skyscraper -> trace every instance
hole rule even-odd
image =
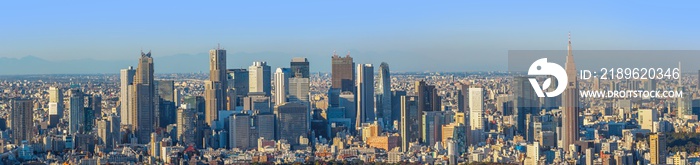
[[[130,66],[126,69],[120,70],[120,110],[119,114],[121,118],[121,125],[133,125],[134,118],[132,118],[134,110],[132,110],[133,106],[132,98],[131,98],[133,90],[133,80],[135,73],[134,68]]]
[[[568,79],[566,89],[562,96],[563,100],[562,101],[563,106],[562,119],[562,143],[564,150],[569,150],[569,146],[575,142],[578,138],[579,132],[578,128],[579,118],[578,119],[579,111],[579,95],[577,77],[576,78],[577,73],[572,52],[571,42],[569,34],[568,50],[568,54],[566,58],[565,68],[567,75]]]
[[[268,66],[266,62],[255,61],[252,66],[250,66],[248,70],[249,76],[249,93],[258,92],[262,92],[266,94],[267,96],[271,96],[271,75],[270,66]]]
[[[196,128],[197,130],[196,123],[196,115],[197,113],[193,106],[189,104],[182,104],[181,108],[177,109],[177,133],[176,137],[177,141],[183,146],[187,146],[195,143],[196,139],[195,138]]]
[[[379,67],[378,84],[377,92],[376,92],[378,103],[376,103],[377,109],[377,118],[382,118],[386,126],[390,126],[393,122],[392,117],[392,101],[391,84],[391,80],[389,68],[389,64],[382,62]]]
[[[471,134],[470,138],[472,138],[471,142],[481,142],[482,134],[484,130],[484,125],[483,110],[484,106],[483,95],[483,88],[469,88],[469,110],[470,108],[469,116],[470,122],[469,124],[471,128]]]
[[[55,127],[56,125],[60,120],[63,116],[64,107],[63,96],[63,91],[58,87],[50,87],[49,90],[49,124],[51,127]]]
[[[290,69],[286,68],[277,68],[275,73],[274,76],[275,97],[275,105],[279,105],[283,104],[287,102],[287,96],[289,92],[289,85]]]
[[[341,89],[341,92],[346,91],[354,91],[354,84],[355,79],[354,78],[355,74],[353,58],[349,54],[344,57],[339,56],[334,52],[332,59],[332,88]]]
[[[294,57],[290,63],[291,72],[291,76],[289,77],[309,78],[310,74],[309,63],[307,59],[303,57]]]
[[[361,125],[361,123],[371,122],[375,120],[374,103],[374,75],[373,68],[372,64],[357,64],[357,76],[356,83],[357,91],[356,89],[357,105],[357,112],[356,126],[358,129]]]
[[[419,116],[417,108],[417,96],[404,96],[406,95],[400,97],[401,105],[401,118],[400,125],[399,130],[400,128],[401,142],[401,150],[404,152],[408,151],[409,144],[412,142],[416,142],[420,139],[420,135],[419,120],[418,116]]]
[[[309,122],[307,106],[302,104],[289,102],[282,105],[275,107],[275,115],[276,113],[278,123],[277,134],[278,139],[283,140],[281,139],[287,140],[288,143],[293,146],[299,144],[299,137],[306,137],[309,130],[308,122]]]
[[[438,95],[437,90],[434,85],[427,85],[425,81],[421,80],[420,80],[416,82],[415,87],[415,92],[418,96],[418,108],[419,112],[429,111],[440,111],[441,109],[440,107],[441,101]]]
[[[235,90],[236,96],[236,106],[241,106],[243,101],[239,101],[243,98],[249,93],[249,74],[247,70],[245,69],[229,69],[227,70],[228,78],[227,82],[229,88],[233,88]]]
[[[513,91],[515,98],[513,105],[513,112],[517,121],[515,126],[517,131],[520,135],[525,135],[526,127],[529,124],[525,122],[528,114],[534,115],[539,113],[540,108],[539,103],[539,99],[536,95],[529,80],[527,80],[531,77],[515,77],[513,81]],[[533,139],[528,139],[527,138],[528,142],[532,142]]]
[[[133,128],[137,137],[139,144],[145,144],[149,142],[150,138],[150,134],[154,131],[155,119],[155,92],[153,60],[151,56],[151,52],[145,53],[142,52],[138,63],[133,82],[133,91],[131,98],[134,102],[132,111],[136,112],[132,114],[133,122]]]
[[[666,146],[667,144],[666,139],[664,134],[656,133],[652,133],[649,135],[650,155],[650,164],[666,164],[666,157],[668,150],[667,152]]]
[[[227,99],[227,80],[228,76],[226,73],[226,50],[218,48],[209,51],[210,63],[210,80],[205,82],[205,103],[206,101],[205,119],[206,123],[211,126],[214,120],[218,119],[218,111],[226,109]]]
[[[288,101],[291,102],[308,102],[310,101],[309,97],[310,93],[309,94],[310,88],[310,82],[309,78],[298,77],[294,77],[289,79],[289,90]]]
[[[68,129],[69,134],[73,134],[79,132],[84,125],[85,114],[84,108],[85,110],[84,101],[84,97],[82,92],[78,89],[70,89],[69,94],[69,125]]]
[[[156,90],[158,97],[158,103],[159,127],[165,128],[167,125],[176,123],[176,116],[177,111],[175,103],[174,82],[173,80],[157,80],[156,82],[157,86]]]
[[[250,122],[251,122],[249,114],[242,114],[234,114],[228,117],[229,121],[228,123],[229,133],[228,140],[230,148],[237,148],[245,150],[251,147],[249,136],[250,132],[249,132],[251,127]]]
[[[33,101],[29,99],[23,99],[18,98],[10,100],[11,110],[10,118],[11,120],[11,128],[13,132],[12,136],[14,144],[18,145],[22,144],[22,140],[30,140],[33,136]]]

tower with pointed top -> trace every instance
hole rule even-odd
[[[133,99],[132,110],[136,113],[131,113],[133,119],[135,119],[132,124],[138,140],[138,144],[147,144],[150,140],[150,134],[154,131],[155,121],[155,100],[154,67],[153,59],[150,50],[148,53],[141,52],[141,56],[139,59],[138,65],[133,80],[133,90],[130,99]]]
[[[578,83],[576,77],[577,73],[572,52],[571,38],[569,33],[568,48],[568,53],[566,59],[565,68],[567,75],[567,83],[566,89],[563,94],[562,101],[563,106],[562,119],[562,146],[565,151],[569,151],[569,146],[575,142],[578,138],[579,131],[578,127],[579,119],[579,113],[580,109]]]

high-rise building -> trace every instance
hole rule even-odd
[[[134,68],[130,66],[126,69],[120,70],[120,108],[119,115],[121,118],[121,125],[133,125],[135,119],[131,118],[134,116],[133,112],[136,112],[132,110],[133,106],[133,101],[131,97],[133,92],[133,80],[135,73]]]
[[[229,116],[228,129],[229,127],[229,148],[237,148],[245,150],[250,148],[250,139],[249,132],[251,127],[250,122],[251,122],[249,114],[243,114],[240,113]]]
[[[565,151],[569,151],[569,146],[575,142],[578,138],[579,132],[578,128],[579,126],[579,113],[580,109],[579,96],[577,77],[576,78],[577,72],[572,52],[571,41],[569,34],[568,50],[568,54],[566,58],[565,68],[568,78],[565,91],[562,95],[563,100],[562,101],[563,106],[562,117],[562,144]]]
[[[342,89],[340,91],[354,91],[354,84],[355,79],[354,78],[355,74],[353,58],[349,54],[344,57],[339,56],[334,52],[332,59],[332,88]]]
[[[205,120],[208,125],[212,126],[214,120],[218,119],[218,111],[221,110],[227,109],[227,82],[228,76],[226,73],[226,50],[218,48],[209,51],[210,63],[210,77],[209,81],[205,81],[205,89],[204,93],[206,105],[205,116]]]
[[[288,98],[289,102],[308,102],[310,101],[309,97],[310,93],[310,82],[309,78],[298,77],[294,77],[289,79],[289,93]]]
[[[68,130],[69,134],[74,134],[79,132],[84,125],[85,117],[85,109],[84,102],[85,104],[84,95],[79,89],[70,89],[69,94],[69,125]]]
[[[273,140],[275,139],[275,115],[272,113],[261,113],[254,116],[254,126],[257,130],[258,134],[258,137],[266,139]]]
[[[234,89],[236,94],[236,106],[242,106],[242,101],[239,101],[243,98],[249,93],[249,74],[247,70],[245,69],[229,69],[227,70],[228,78],[228,87]]]
[[[266,94],[267,96],[271,96],[271,75],[270,66],[268,66],[266,62],[255,61],[252,66],[250,66],[248,70],[249,76],[249,93],[257,92],[261,92]]]
[[[638,112],[638,119],[637,119],[639,126],[640,124],[641,129],[645,129],[653,132],[654,122],[658,121],[659,117],[658,116],[658,111],[653,109],[639,109]]]
[[[356,100],[357,104],[357,111],[356,127],[359,128],[362,123],[371,122],[375,120],[374,104],[374,73],[372,64],[357,64],[356,94],[357,98]]]
[[[63,96],[63,91],[58,87],[50,87],[49,90],[49,123],[50,127],[55,127],[56,125],[60,120],[63,116],[64,107]]]
[[[422,132],[421,133],[421,137],[422,143],[431,146],[437,142],[441,142],[442,138],[442,124],[446,124],[444,120],[445,116],[445,111],[424,111],[421,117],[422,119],[421,128]]]
[[[339,105],[340,107],[344,107],[345,111],[345,117],[350,119],[352,124],[347,127],[355,127],[357,122],[356,120],[357,118],[357,113],[358,111],[356,106],[357,106],[355,98],[355,94],[352,94],[354,93],[349,91],[345,91],[340,93],[339,98]],[[350,130],[354,132],[355,129]]]
[[[25,140],[29,141],[33,136],[33,132],[34,128],[33,123],[33,101],[29,99],[21,99],[18,98],[10,100],[11,110],[10,116],[11,122],[11,128],[13,131],[12,137],[14,144],[19,145]]]
[[[252,94],[248,96],[243,99],[243,110],[251,110],[253,114],[264,113],[272,113],[272,109],[271,102],[270,97],[265,95],[262,93],[250,93]]]
[[[513,103],[513,113],[517,121],[515,125],[516,131],[521,135],[525,135],[526,128],[527,124],[525,121],[528,114],[533,115],[538,114],[540,109],[539,104],[539,99],[536,94],[529,80],[530,77],[515,77],[513,83],[513,92],[515,96],[515,99]],[[532,139],[528,139],[527,138],[528,142],[532,142]]]
[[[382,62],[379,67],[378,81],[378,86],[376,91],[377,99],[376,107],[377,111],[377,118],[381,118],[385,122],[385,126],[390,127],[393,122],[392,117],[392,101],[391,84],[391,80],[389,66],[386,62]]]
[[[458,107],[460,112],[469,112],[469,85],[465,84],[461,84],[459,87],[458,98]]]
[[[118,119],[116,115],[109,115],[98,119],[96,124],[97,128],[98,144],[103,145],[107,151],[111,151],[118,144],[120,135],[119,117]]]
[[[401,117],[401,106],[402,108],[401,98],[402,96],[406,96],[406,91],[398,90],[391,92],[391,97],[392,101],[391,102],[392,106],[391,111],[392,109],[391,121],[399,121],[400,123]]]
[[[469,110],[470,108],[469,116],[470,122],[469,124],[471,128],[470,130],[472,135],[470,137],[472,142],[480,142],[482,139],[482,134],[484,130],[484,125],[483,110],[484,112],[483,89],[481,88],[469,88]]]
[[[277,68],[275,73],[274,76],[274,81],[275,81],[274,85],[275,91],[274,96],[275,100],[275,105],[279,105],[283,104],[287,102],[287,96],[289,93],[289,78],[291,73],[289,68]]]
[[[177,133],[176,138],[178,142],[183,146],[187,146],[195,143],[195,135],[197,127],[196,124],[196,111],[191,104],[182,104],[180,108],[177,111]]]
[[[666,148],[667,144],[665,135],[663,134],[657,133],[653,133],[649,135],[650,155],[650,164],[666,164],[667,149]]]
[[[401,106],[400,111],[401,115],[400,124],[399,128],[401,137],[401,150],[404,152],[408,151],[409,144],[413,142],[417,142],[420,138],[420,129],[418,124],[420,121],[418,112],[417,107],[417,96],[404,96],[406,95],[400,97]]]
[[[416,82],[415,87],[415,92],[418,96],[419,112],[430,111],[441,111],[440,107],[441,101],[439,96],[438,95],[437,90],[434,85],[427,85],[425,81],[421,80],[420,80]]]
[[[156,80],[156,90],[158,97],[158,105],[159,127],[164,128],[168,125],[177,123],[176,118],[177,109],[175,104],[174,81],[172,80]]]
[[[150,138],[150,134],[154,131],[155,119],[155,103],[156,99],[155,92],[153,60],[151,56],[151,52],[145,53],[142,52],[138,63],[133,82],[133,86],[134,88],[131,97],[133,104],[132,110],[136,112],[132,114],[133,122],[133,127],[139,144],[145,144],[149,142]]]
[[[291,76],[289,77],[292,77],[297,78],[295,77],[304,78],[310,78],[310,70],[309,63],[307,59],[303,57],[295,57],[294,59],[293,57],[290,63],[291,72]]]
[[[275,111],[277,118],[277,138],[280,140],[284,139],[292,146],[299,144],[300,137],[306,138],[309,130],[308,122],[309,122],[307,106],[303,104],[289,102],[282,105],[276,106]]]

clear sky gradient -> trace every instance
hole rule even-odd
[[[141,49],[152,50],[157,63],[159,57],[183,54],[202,55],[219,43],[229,52],[229,68],[247,67],[253,60],[270,61],[287,61],[296,55],[308,57],[314,71],[330,72],[330,57],[335,49],[341,56],[350,51],[356,63],[372,63],[376,65],[386,60],[394,71],[476,71],[505,70],[508,50],[537,50],[566,49],[567,32],[571,31],[575,49],[590,50],[677,50],[696,50],[700,44],[700,4],[695,1],[684,2],[670,1],[584,1],[580,2],[564,1],[531,2],[527,1],[300,1],[250,1],[246,2],[210,1],[177,2],[171,1],[70,1],[9,1],[0,3],[0,57],[18,58],[30,55],[53,61],[81,59],[116,60],[136,60]],[[248,57],[240,59],[235,54],[271,54],[278,59]],[[271,67],[287,67],[282,62],[276,62]]]

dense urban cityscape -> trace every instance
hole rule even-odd
[[[110,74],[88,75],[30,75],[2,76],[0,80],[0,164],[272,164],[317,163],[336,164],[399,163],[434,164],[587,164],[619,165],[624,164],[700,164],[699,146],[695,145],[700,138],[697,114],[700,114],[700,99],[698,95],[698,75],[684,74],[670,80],[578,79],[570,38],[564,66],[567,76],[564,94],[554,97],[537,97],[528,76],[510,72],[419,72],[409,73],[391,72],[389,61],[378,64],[356,64],[350,54],[329,53],[330,61],[311,61],[303,57],[291,57],[290,64],[273,69],[262,58],[246,68],[227,65],[227,51],[219,47],[209,50],[209,73],[158,74],[154,67],[159,61],[149,52],[141,52],[136,66],[127,66]],[[606,98],[580,97],[579,90],[641,90],[680,90],[682,98]],[[332,62],[331,73],[315,71],[311,64]]]

